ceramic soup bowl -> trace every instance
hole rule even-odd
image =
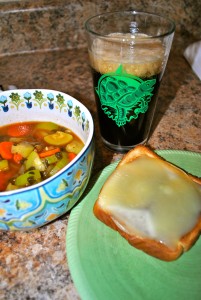
[[[57,218],[71,209],[80,198],[84,191],[90,178],[94,156],[94,145],[93,140],[94,126],[92,117],[89,111],[84,105],[74,98],[67,94],[53,90],[39,89],[26,89],[22,90],[15,90],[5,91],[0,93],[0,114],[1,126],[14,123],[36,121],[50,121],[68,128],[72,130],[84,143],[84,147],[81,151],[70,163],[57,173],[51,177],[37,184],[28,187],[10,191],[0,192],[0,230],[28,230],[42,226]]]

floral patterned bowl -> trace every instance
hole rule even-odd
[[[35,185],[17,190],[11,191],[0,192],[0,230],[28,230],[39,227],[57,218],[72,208],[84,192],[90,177],[94,156],[94,149],[93,138],[94,126],[92,116],[86,107],[81,103],[72,97],[64,93],[52,90],[38,89],[28,90],[11,90],[0,93],[0,118],[1,122],[0,126],[23,121],[51,121],[66,127],[70,129],[78,135],[83,141],[85,145],[81,152],[77,155],[75,159],[55,175]]]

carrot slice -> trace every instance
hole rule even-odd
[[[7,133],[9,136],[16,137],[24,136],[31,132],[31,125],[29,124],[23,123],[25,124],[14,124],[10,125],[7,131]]]
[[[46,158],[44,157],[50,156],[61,151],[60,148],[56,147],[58,148],[56,148],[49,150],[39,153],[39,157],[42,158]]]
[[[68,155],[69,160],[72,161],[76,156],[76,154],[72,152],[69,152]]]
[[[7,159],[8,160],[12,159],[13,155],[11,151],[11,146],[12,148],[13,143],[8,141],[3,141],[5,142],[1,142],[0,145],[0,154],[3,159]]]
[[[20,164],[23,158],[21,154],[17,153],[14,153],[13,156],[13,161],[18,164]]]

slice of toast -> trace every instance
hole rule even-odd
[[[187,173],[170,163],[166,161],[147,147],[143,146],[138,146],[126,154],[109,177],[104,184],[96,201],[93,210],[96,217],[101,221],[113,229],[118,231],[131,245],[145,252],[150,255],[165,261],[171,261],[176,259],[184,252],[190,249],[198,238],[201,231],[201,179]]]

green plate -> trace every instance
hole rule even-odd
[[[192,248],[177,260],[172,262],[164,262],[152,257],[133,247],[115,231],[111,229],[96,219],[93,214],[93,206],[101,188],[106,179],[114,169],[117,163],[114,163],[105,168],[98,177],[94,179],[94,185],[79,205],[74,208],[71,213],[68,225],[66,244],[68,262],[72,278],[82,300],[139,300],[155,300],[159,299],[178,300],[191,299],[196,300],[201,299],[201,237]],[[201,176],[201,154],[192,152],[172,150],[162,150],[156,152],[169,161],[195,175]]]

